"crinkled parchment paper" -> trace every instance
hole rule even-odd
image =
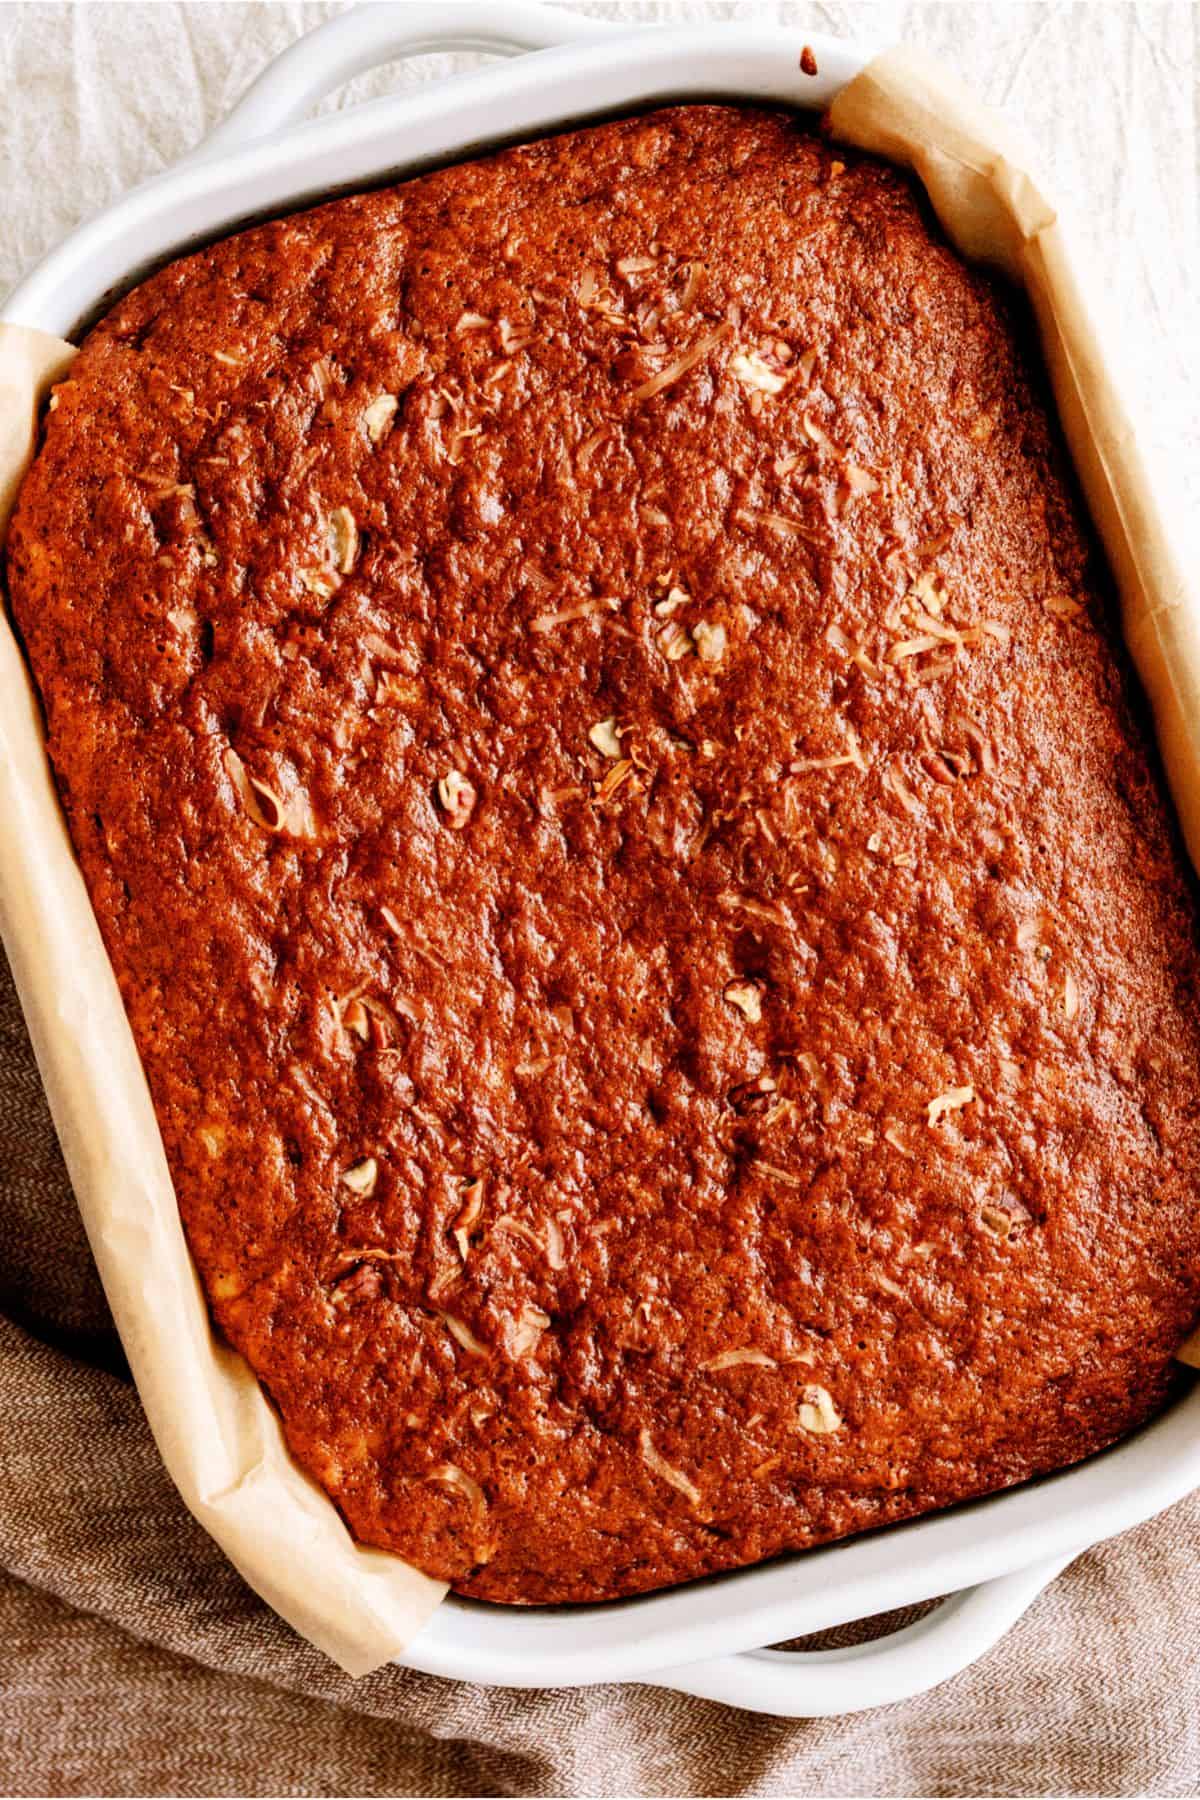
[[[355,1545],[332,1503],[289,1457],[277,1418],[244,1361],[215,1339],[185,1240],[150,1098],[115,980],[59,808],[43,747],[41,717],[12,630],[0,619],[0,925],[74,1187],[107,1295],[159,1450],[185,1502],[262,1598],[352,1675],[362,1674],[399,1654],[417,1632],[446,1590],[396,1557]],[[32,453],[39,402],[70,365],[72,346],[47,335],[0,323],[0,532],[7,522],[22,471]]]
[[[0,922],[71,1175],[103,1280],[159,1450],[186,1503],[260,1594],[300,1632],[355,1675],[401,1653],[445,1591],[395,1557],[355,1546],[331,1503],[288,1458],[277,1420],[244,1362],[215,1340],[186,1247],[152,1106],[116,985],[57,804],[43,748],[40,716],[14,636],[0,619]],[[878,58],[838,96],[830,112],[835,136],[914,168],[946,229],[963,254],[997,265],[1030,292],[1070,450],[1120,588],[1125,634],[1153,706],[1165,764],[1190,853],[1200,867],[1200,628],[1195,607],[1051,207],[1029,172],[1029,160],[1004,127],[939,67],[898,49]],[[48,335],[0,324],[0,532],[34,444],[37,410],[74,351]],[[1180,1354],[1200,1367],[1200,1332]]]

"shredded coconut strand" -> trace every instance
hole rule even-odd
[[[353,1192],[365,1197],[373,1193],[377,1179],[377,1163],[375,1157],[367,1157],[352,1167],[345,1170],[341,1176],[342,1183]]]
[[[930,1101],[927,1107],[928,1125],[933,1126],[942,1115],[966,1106],[976,1100],[975,1092],[972,1086],[966,1085],[947,1090]]]
[[[774,1368],[778,1366],[776,1360],[758,1348],[746,1347],[722,1352],[699,1365],[702,1370],[715,1372],[731,1367],[745,1365],[756,1365]]]
[[[704,358],[710,350],[726,337],[732,328],[727,320],[713,332],[704,336],[657,374],[633,390],[632,399],[640,401],[654,396],[672,384]]]
[[[487,1503],[482,1489],[478,1483],[457,1465],[450,1463],[444,1463],[435,1468],[424,1478],[430,1482],[437,1482],[456,1489],[474,1506],[480,1509],[486,1509]]]
[[[699,1489],[682,1472],[668,1464],[655,1449],[649,1431],[644,1427],[640,1434],[639,1443],[642,1458],[654,1473],[686,1497],[693,1508],[698,1507],[702,1497]]]
[[[788,375],[771,367],[758,353],[738,351],[730,359],[730,370],[741,384],[754,391],[774,395],[778,394],[787,385]]]
[[[462,1347],[473,1355],[487,1355],[487,1347],[471,1330],[464,1321],[450,1314],[443,1313],[439,1315],[451,1334]]]
[[[553,630],[563,624],[598,614],[617,610],[618,602],[614,599],[604,598],[586,601],[551,614],[542,615],[531,621],[530,630],[540,633],[545,633]]]
[[[799,1422],[803,1429],[817,1435],[831,1434],[840,1428],[842,1420],[830,1394],[823,1386],[811,1384],[805,1387],[803,1401],[799,1408]]]

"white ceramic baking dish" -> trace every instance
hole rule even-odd
[[[211,236],[344,189],[380,182],[514,138],[601,115],[684,97],[741,97],[821,109],[877,47],[737,24],[618,28],[549,8],[500,0],[495,4],[369,5],[338,17],[279,56],[199,151],[72,233],[8,298],[0,317],[72,338],[115,296],[158,264]],[[1053,1576],[1083,1548],[1141,1521],[1200,1485],[1200,1387],[1197,1383],[1163,1416],[1134,1437],[1082,1466],[944,1514],[673,1591],[604,1606],[521,1611],[448,1599],[407,1651],[407,1665],[440,1676],[517,1687],[641,1680],[788,1717],[836,1714],[901,1699],[952,1675],[993,1645]],[[354,75],[399,56],[440,49],[489,51],[518,57],[422,90],[296,124],[316,99]],[[898,1633],[851,1649],[789,1654],[760,1647],[946,1594],[939,1608]],[[808,78],[797,67],[803,41],[815,51],[819,74]]]

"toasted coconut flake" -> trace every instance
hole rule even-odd
[[[611,424],[607,424],[594,431],[580,443],[576,452],[576,467],[582,473],[586,473],[590,465],[592,456],[597,447],[611,434],[614,428]]]
[[[231,747],[224,752],[224,765],[248,816],[259,827],[269,832],[311,839],[316,837],[315,819],[307,793],[296,787],[285,799],[264,782],[249,774],[237,752]]]
[[[871,677],[878,678],[880,670],[865,652],[837,625],[831,625],[826,632],[826,639],[834,647],[844,652],[854,664]]]
[[[701,1502],[701,1492],[683,1473],[666,1462],[655,1448],[649,1430],[643,1428],[639,1437],[640,1454],[649,1468],[662,1479],[686,1497],[693,1508],[698,1508]]]
[[[623,277],[627,278],[632,275],[648,272],[657,268],[657,260],[652,256],[629,256],[619,259],[615,265],[618,273]]]
[[[455,334],[460,335],[470,332],[490,329],[492,322],[490,318],[475,311],[465,310],[460,316],[454,328]]]
[[[1085,610],[1083,605],[1068,595],[1059,594],[1045,597],[1045,608],[1052,616],[1064,620],[1074,619]]]
[[[464,829],[470,818],[476,803],[477,795],[474,785],[457,770],[452,769],[437,782],[437,794],[449,828],[458,831]]]
[[[726,321],[714,331],[697,340],[689,349],[674,359],[654,376],[632,391],[633,401],[640,401],[653,397],[674,383],[699,363],[718,344],[730,333],[732,326]]]
[[[1068,971],[1064,977],[1061,999],[1062,1009],[1068,1021],[1073,1020],[1078,1013],[1080,997],[1078,985],[1072,973]]]
[[[388,928],[398,937],[404,935],[402,926],[396,914],[390,907],[380,905],[380,914]]]
[[[880,491],[880,483],[869,471],[850,461],[844,468],[844,477],[851,494],[871,494]]]
[[[762,983],[754,980],[744,981],[735,980],[726,984],[723,990],[723,996],[726,1002],[739,1010],[750,1023],[757,1023],[761,1021],[762,1013],[762,996],[765,988]]]
[[[669,620],[657,635],[657,644],[660,651],[669,662],[678,662],[691,653],[693,646],[688,634],[680,623],[674,620]]]
[[[788,766],[789,772],[794,774],[833,769],[840,767],[854,765],[856,758],[848,753],[825,758],[807,758],[793,760]]]
[[[768,364],[756,351],[738,351],[730,357],[729,367],[736,379],[744,386],[756,392],[776,395],[786,386],[789,376]]]
[[[475,1480],[457,1465],[450,1463],[443,1463],[430,1472],[424,1479],[429,1482],[437,1482],[453,1488],[463,1495],[473,1507],[479,1510],[486,1510],[487,1504],[483,1490]]]
[[[823,429],[812,417],[811,413],[805,412],[802,418],[802,425],[805,432],[812,442],[819,447],[836,452],[837,447]]]
[[[546,1260],[551,1270],[560,1272],[565,1266],[565,1250],[564,1237],[561,1226],[554,1217],[548,1217],[546,1224]]]
[[[287,799],[283,829],[291,835],[312,840],[317,836],[315,816],[308,795],[303,789],[294,788]]]
[[[774,903],[761,901],[752,895],[725,892],[718,896],[719,904],[728,910],[745,912],[748,916],[773,924],[786,926],[790,923],[786,911],[780,906]]]
[[[856,732],[849,722],[841,721],[843,731],[848,743],[848,750],[845,754],[824,758],[809,758],[797,759],[788,765],[790,772],[801,773],[816,770],[826,770],[851,765],[866,773],[868,766]]]
[[[461,459],[461,452],[463,444],[481,435],[483,428],[480,424],[469,428],[460,428],[451,434],[447,459],[453,466],[457,466]]]
[[[369,1197],[373,1192],[377,1183],[378,1167],[375,1157],[367,1157],[351,1167],[343,1171],[340,1178],[342,1183],[353,1192],[363,1197]]]
[[[921,803],[904,779],[903,775],[894,762],[885,768],[882,778],[884,784],[895,796],[908,813],[915,815],[920,811]]]
[[[776,1359],[760,1349],[752,1347],[743,1347],[722,1352],[699,1365],[702,1371],[717,1372],[732,1367],[746,1365],[754,1365],[774,1368],[778,1366]]]
[[[692,636],[701,661],[710,665],[719,664],[725,656],[727,645],[727,635],[723,624],[701,620],[693,627]]]
[[[530,630],[540,633],[550,632],[567,623],[607,612],[617,611],[619,603],[615,598],[604,597],[585,601],[553,613],[540,616],[531,621]]]
[[[484,1182],[482,1178],[477,1178],[472,1181],[464,1183],[462,1190],[463,1208],[456,1222],[458,1228],[469,1230],[477,1223],[481,1215],[484,1195]]]
[[[943,1115],[962,1108],[976,1100],[975,1089],[970,1085],[964,1085],[947,1090],[933,1098],[927,1105],[927,1118],[929,1126],[933,1127]]]
[[[526,1302],[521,1308],[509,1332],[507,1345],[510,1355],[516,1360],[520,1360],[538,1350],[543,1335],[551,1323],[550,1317],[544,1310]]]
[[[484,1191],[484,1182],[480,1177],[464,1185],[462,1191],[463,1205],[453,1227],[453,1235],[463,1261],[467,1262],[470,1246],[470,1233],[479,1220],[482,1210]]]
[[[662,618],[668,618],[681,607],[689,604],[691,596],[685,589],[677,585],[671,585],[666,597],[656,602],[653,609],[656,616]]]
[[[939,616],[944,610],[947,598],[945,589],[939,578],[930,570],[920,576],[910,591],[910,597],[920,603],[927,612]],[[927,541],[942,548],[942,539]],[[918,555],[922,555],[922,547],[918,545]],[[945,534],[948,541],[949,534]]]
[[[679,301],[680,310],[685,311],[689,310],[696,300],[705,270],[704,264],[698,261],[693,261],[688,266],[688,271],[684,286],[680,294]]]
[[[420,683],[391,669],[379,672],[374,696],[376,705],[395,704],[413,704],[420,698],[421,692]]]
[[[843,1423],[840,1413],[827,1389],[815,1383],[806,1385],[803,1391],[803,1399],[798,1412],[799,1423],[804,1430],[817,1435],[827,1435],[836,1432]]]
[[[535,333],[527,329],[523,330],[513,324],[505,318],[499,320],[499,335],[502,350],[506,356],[512,356],[533,342]]]
[[[1010,1237],[1015,1223],[1014,1215],[1008,1209],[986,1202],[980,1210],[980,1224],[990,1233],[1003,1241]]]
[[[951,625],[943,623],[937,618],[917,608],[913,615],[913,621],[919,629],[937,640],[957,645],[963,642],[964,634]]]
[[[297,577],[302,587],[308,592],[320,598],[328,598],[336,591],[338,584],[337,576],[329,569],[308,568],[299,570]]]
[[[597,802],[602,804],[610,799],[616,792],[633,774],[634,765],[631,759],[623,758],[613,764],[602,780],[595,786],[594,797]]]
[[[358,994],[353,994],[335,1002],[335,1011],[342,1029],[349,1035],[358,1036],[363,1043],[369,1038],[369,1013]]]
[[[987,774],[995,771],[998,760],[994,743],[979,727],[972,722],[965,727],[965,735],[978,761],[981,772]]]
[[[493,1227],[494,1231],[507,1233],[519,1237],[539,1252],[543,1249],[541,1242],[533,1228],[524,1221],[511,1214],[503,1214],[496,1219]]]
[[[816,542],[816,535],[798,519],[773,511],[740,508],[735,515],[736,522],[748,528],[762,525],[782,536],[799,536],[810,542]]]
[[[480,1340],[463,1320],[447,1313],[440,1313],[441,1320],[460,1346],[470,1354],[482,1356],[487,1354],[487,1346]]]
[[[595,749],[602,755],[613,760],[618,760],[621,756],[621,745],[614,716],[596,723],[589,729],[588,738]]]
[[[755,1166],[771,1176],[796,1189],[804,1189],[807,1185],[805,1181],[790,1171],[761,1157],[754,1157]]]
[[[356,521],[347,507],[339,506],[331,513],[328,524],[328,533],[331,555],[334,567],[340,574],[347,574],[353,569],[359,550],[359,534]]]
[[[383,392],[370,402],[361,415],[361,422],[371,443],[375,444],[379,443],[393,422],[399,404],[397,395]]]
[[[919,656],[940,646],[940,637],[926,633],[918,636],[900,641],[891,647],[887,654],[887,661],[894,665],[910,658]]]

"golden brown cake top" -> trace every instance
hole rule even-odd
[[[50,418],[9,538],[11,599],[44,699],[59,787],[149,1076],[189,1239],[219,1324],[274,1396],[296,1457],[328,1488],[356,1534],[490,1599],[595,1599],[664,1584],[926,1511],[1081,1457],[1140,1422],[1166,1395],[1170,1357],[1200,1297],[1200,1022],[1193,902],[1109,614],[1108,594],[1052,432],[1023,314],[942,243],[907,179],[767,110],[684,106],[560,137],[251,230],[165,269],[124,299],[87,340]]]

